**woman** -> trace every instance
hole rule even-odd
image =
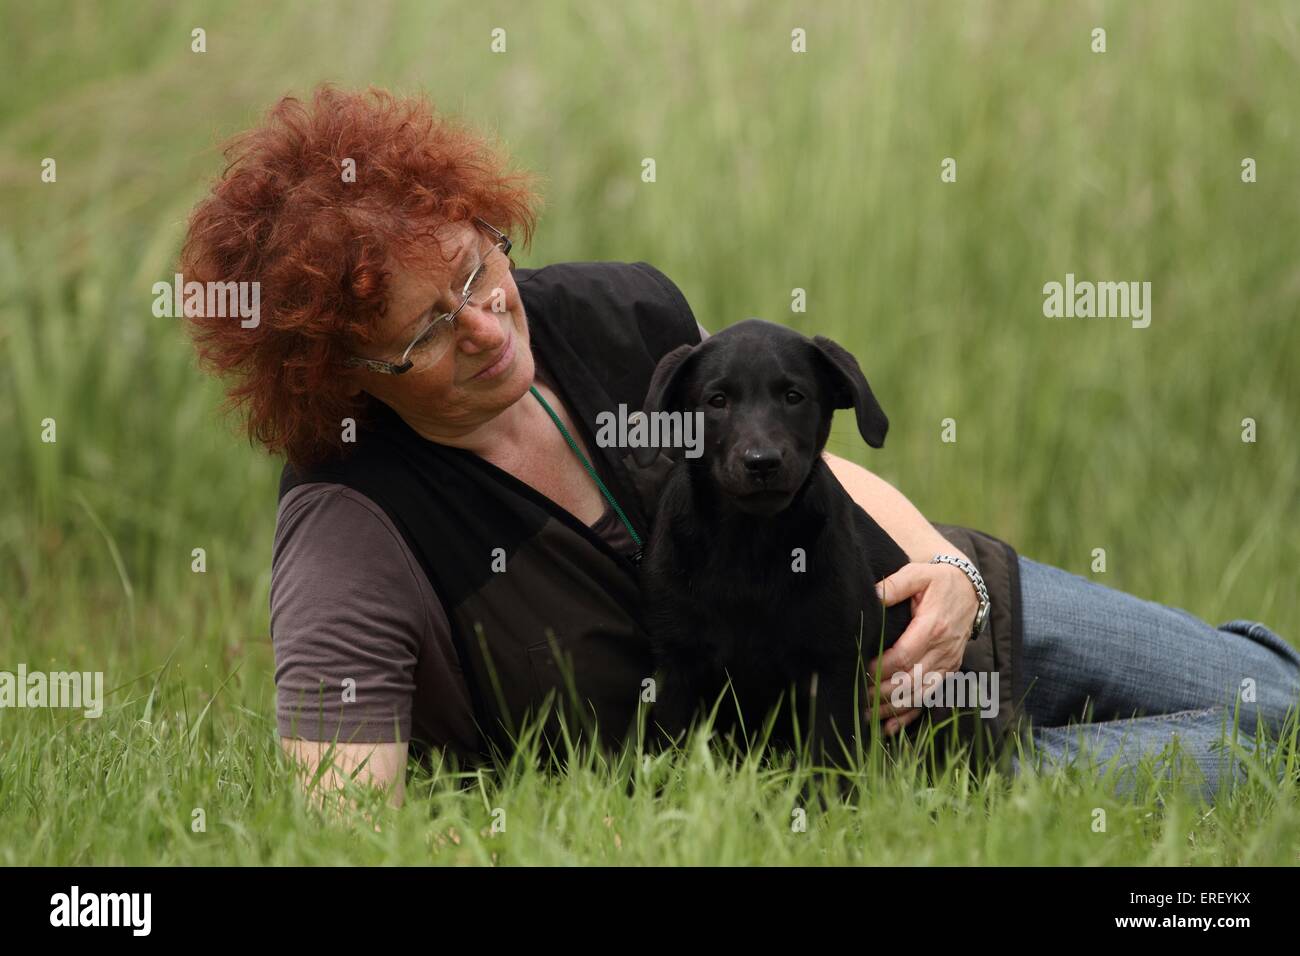
[[[436,117],[422,100],[319,89],[309,105],[286,97],[260,125],[229,144],[229,167],[193,213],[181,261],[185,280],[259,282],[261,317],[253,328],[221,317],[189,316],[199,355],[231,382],[230,399],[245,412],[251,436],[286,459],[274,546],[271,604],[279,728],[285,748],[313,768],[328,742],[340,741],[334,764],[402,791],[408,744],[446,747],[468,758],[510,742],[519,722],[553,688],[567,688],[602,735],[617,739],[640,708],[651,664],[638,619],[635,559],[668,459],[646,468],[593,440],[595,415],[623,404],[638,408],[658,357],[705,334],[676,286],[647,263],[563,263],[536,270],[514,268],[511,237],[530,241],[538,205],[527,176],[509,171],[476,133]],[[1243,679],[1253,679],[1256,699],[1242,703],[1243,727],[1265,718],[1274,732],[1300,691],[1300,655],[1261,624],[1238,620],[1215,629],[1183,611],[1140,600],[1017,555],[1006,543],[969,529],[931,524],[894,488],[856,464],[826,455],[839,481],[913,559],[883,583],[888,604],[911,599],[914,622],[898,644],[870,665],[882,674],[996,670],[1004,697],[994,723],[1005,734],[1024,717],[1047,752],[1066,757],[1074,744],[1063,725],[1084,716],[1103,757],[1157,751],[1175,730],[1194,750],[1213,791],[1219,763],[1208,748]],[[885,734],[915,726],[922,709],[891,703],[890,683],[876,686]],[[990,627],[975,628],[985,581],[991,600]]]

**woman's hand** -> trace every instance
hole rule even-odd
[[[921,714],[920,707],[894,707],[889,700],[896,687],[910,688],[913,668],[919,663],[923,680],[931,671],[944,675],[959,668],[979,605],[978,597],[968,577],[954,565],[911,562],[877,584],[886,606],[893,606],[908,598],[912,600],[912,618],[910,624],[892,647],[868,663],[868,672],[873,682],[879,667],[880,683],[873,686],[872,699],[879,702],[881,719],[885,720],[885,733],[891,735],[909,724]],[[870,720],[872,703],[868,703],[867,716]],[[898,684],[892,679],[897,673],[901,677]]]

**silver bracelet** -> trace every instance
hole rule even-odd
[[[973,640],[981,634],[987,622],[991,605],[988,592],[982,577],[976,567],[966,559],[956,555],[940,554],[934,556],[929,563],[946,563],[956,566],[965,573],[977,592],[979,607],[968,639]]]

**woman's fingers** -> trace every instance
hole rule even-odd
[[[878,715],[881,720],[894,717],[913,708],[912,691],[911,687],[912,679],[909,673],[901,671],[889,676],[883,676],[880,685],[871,685],[869,692],[873,696],[868,700],[864,710],[864,715],[869,721],[872,716],[873,706],[878,707]]]
[[[871,696],[864,708],[864,717],[871,719],[873,703],[879,706],[878,717],[883,721],[918,710],[927,688],[959,668],[961,661],[951,662],[947,659],[950,655],[941,647],[935,647],[911,670],[881,675],[880,684],[870,684],[867,691]],[[902,723],[902,727],[915,718],[914,714]],[[919,674],[920,684],[915,684]]]
[[[936,644],[941,641],[943,636],[936,619],[927,615],[920,615],[913,618],[908,627],[893,646],[867,664],[869,685],[876,698],[888,703],[896,688],[906,688],[914,677],[915,664],[936,659],[936,653],[942,653],[941,649],[936,650]]]
[[[912,620],[893,646],[868,663],[868,700],[864,710],[865,719],[871,720],[874,706],[878,717],[885,722],[886,733],[896,733],[920,716],[921,698],[931,674],[944,675],[959,668],[965,650],[964,631],[952,621],[964,621],[971,598],[969,582],[964,580],[965,589],[957,585],[949,572],[955,569],[948,565],[934,565],[914,562],[903,566],[876,586],[886,607],[914,597]]]
[[[885,723],[884,728],[886,735],[893,735],[911,723],[919,717],[921,713],[920,708],[913,708],[899,716],[892,718]]]
[[[878,710],[874,711],[870,705],[864,708],[863,720],[870,724],[874,718],[883,723],[887,733],[893,733],[889,729],[892,724],[896,730],[901,726],[905,726],[917,717],[921,712],[919,707],[913,705],[909,699],[901,703],[895,704],[887,701],[879,705]]]
[[[879,679],[879,684],[887,688],[893,676],[898,673],[908,673],[914,663],[924,657],[935,637],[936,626],[933,619],[924,615],[914,617],[895,643],[882,654],[867,663],[868,678],[874,683]]]
[[[869,703],[864,709],[864,718],[869,721],[874,717],[882,721],[894,716],[903,711],[909,709],[910,705],[905,705],[896,706],[886,699],[884,702],[879,704],[878,708],[873,715],[873,706]]]
[[[882,600],[886,607],[891,607],[914,595],[925,588],[929,582],[932,565],[914,562],[910,562],[904,565],[895,572],[879,581],[875,587],[877,594]]]

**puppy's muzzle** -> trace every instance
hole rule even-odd
[[[745,475],[750,480],[764,485],[776,475],[782,463],[782,455],[778,449],[769,447],[745,450],[742,458]]]

